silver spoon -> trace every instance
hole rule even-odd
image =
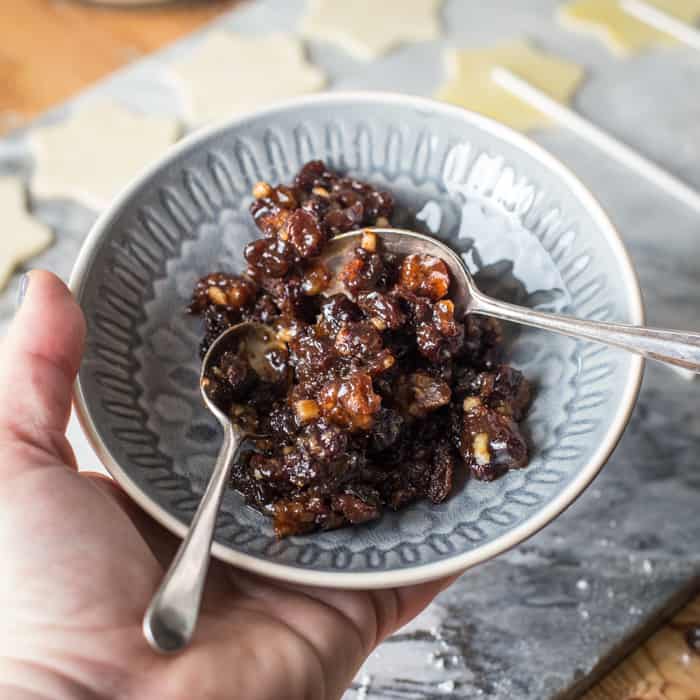
[[[644,357],[700,373],[700,334],[691,332],[655,329],[624,324],[590,321],[567,316],[541,312],[490,298],[477,289],[462,259],[446,245],[431,237],[407,230],[384,228],[364,229],[379,234],[381,248],[396,255],[425,254],[441,258],[448,266],[452,279],[450,298],[455,305],[456,314],[468,313],[489,316],[578,338],[618,347]],[[338,273],[354,250],[359,246],[363,231],[355,231],[334,237],[325,249],[323,259],[333,278],[332,286],[326,294],[341,293],[345,291],[338,279]]]
[[[211,545],[221,501],[229,480],[231,468],[235,461],[244,438],[248,436],[246,429],[236,424],[212,399],[207,391],[209,372],[224,351],[233,350],[243,357],[261,378],[274,380],[274,370],[266,360],[267,350],[283,345],[275,339],[274,331],[262,324],[245,322],[232,327],[223,333],[211,346],[202,363],[200,378],[200,388],[203,400],[225,430],[223,443],[204,495],[190,525],[189,530],[144,616],[143,632],[153,650],[163,653],[173,653],[182,649],[190,642],[196,625],[209,563]]]

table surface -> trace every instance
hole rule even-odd
[[[111,71],[184,35],[237,4],[235,0],[191,3],[137,10],[99,7],[66,0],[13,0],[0,4],[0,29],[0,39],[0,134],[21,124],[67,98]],[[700,655],[692,651],[686,641],[686,631],[694,625],[700,625],[700,596],[629,656],[601,682],[585,695],[585,700],[689,700],[700,698]]]

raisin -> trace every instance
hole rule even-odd
[[[250,211],[256,225],[263,235],[268,238],[276,236],[279,231],[282,230],[290,214],[289,210],[284,208],[280,207],[277,201],[270,197],[258,199],[251,204]]]
[[[257,322],[265,324],[271,324],[279,315],[279,310],[272,296],[266,293],[262,293],[258,297],[256,301],[253,305],[242,310],[242,320]]]
[[[378,502],[373,503],[365,501],[356,496],[349,494],[342,494],[333,498],[332,505],[333,509],[342,513],[345,519],[352,524],[361,524],[378,518],[380,514],[380,507]]]
[[[464,414],[460,432],[459,442],[461,456],[476,478],[489,481],[495,479],[509,469],[517,469],[525,466],[528,459],[527,443],[519,430],[516,422],[509,417],[483,405],[475,407]]]
[[[223,377],[228,383],[233,391],[234,395],[239,395],[241,391],[250,380],[250,371],[248,363],[237,354],[231,351],[226,351],[219,360],[216,370],[220,372]]]
[[[445,382],[432,376],[424,371],[418,371],[401,378],[398,390],[398,399],[403,411],[410,416],[422,417],[448,404],[451,398],[451,389]]]
[[[239,312],[228,307],[221,307],[209,306],[204,313],[204,337],[200,346],[200,354],[203,358],[209,348],[218,337],[226,330],[240,321],[240,316]]]
[[[293,261],[293,252],[290,245],[282,240],[275,238],[271,239],[259,239],[248,244],[245,249],[245,257],[249,266],[249,274],[254,278],[264,275],[275,278],[281,278],[287,273]]]
[[[309,193],[313,187],[320,184],[325,184],[324,175],[327,171],[325,164],[319,160],[314,160],[306,163],[302,168],[295,178],[295,183],[297,187]]]
[[[394,199],[391,193],[384,191],[372,191],[367,194],[364,202],[365,206],[365,213],[368,220],[367,224],[376,224],[378,218],[383,218],[389,220],[392,216],[394,208]]]
[[[285,441],[289,441],[296,436],[298,429],[294,414],[292,410],[286,402],[280,402],[275,404],[269,413],[267,421],[267,428],[274,436]]]
[[[400,328],[406,321],[406,316],[402,309],[398,299],[387,294],[377,291],[371,291],[358,293],[357,304],[362,310],[381,330],[388,329],[394,330]],[[376,324],[375,319],[380,323]]]
[[[330,202],[325,198],[314,194],[302,203],[302,211],[306,212],[311,215],[324,234],[325,234],[325,228],[322,223],[324,217],[330,206]]]
[[[444,338],[436,327],[431,323],[420,323],[416,328],[416,339],[419,351],[425,357],[434,362],[438,362],[441,358],[444,345]]]
[[[389,506],[394,510],[399,510],[403,508],[414,501],[418,498],[418,491],[413,487],[409,486],[407,487],[399,488],[392,490],[389,501]]]
[[[312,499],[298,500],[280,500],[274,504],[274,528],[276,536],[280,538],[298,534],[303,534],[312,531],[315,527],[316,520],[321,510],[321,504],[316,502]]]
[[[360,320],[362,315],[358,306],[343,294],[337,294],[327,298],[322,302],[320,310],[322,319],[332,332],[338,332],[342,325]]]
[[[479,395],[481,391],[482,382],[484,374],[480,372],[471,366],[459,365],[455,371],[455,375],[453,387],[453,392],[456,397],[461,399],[468,395]]]
[[[314,216],[302,209],[298,209],[291,214],[286,222],[286,233],[289,242],[294,248],[299,258],[304,259],[310,258],[318,255],[324,242],[324,237],[320,229]]]
[[[274,383],[279,383],[286,384],[289,378],[289,354],[286,348],[278,347],[273,347],[265,352],[264,357],[266,362],[267,372],[266,381]]]
[[[307,452],[315,458],[325,462],[333,460],[343,456],[348,447],[348,434],[337,426],[322,419],[306,427],[300,438],[300,443]]]
[[[330,236],[350,231],[354,229],[359,228],[362,224],[364,210],[361,202],[346,208],[330,208],[324,216],[323,221],[324,228]]]
[[[687,644],[691,650],[695,652],[700,654],[700,626],[691,626],[686,630],[685,639]]]
[[[281,185],[273,190],[273,196],[274,200],[279,207],[285,210],[296,210],[298,205],[296,197],[293,189],[282,185]]]
[[[209,307],[214,305],[231,307],[233,309],[239,310],[252,304],[256,298],[257,288],[253,281],[243,277],[219,272],[208,275],[200,279],[196,284],[188,310],[195,315],[203,312]]]
[[[441,260],[433,256],[416,254],[405,257],[400,268],[399,285],[419,296],[426,297],[433,301],[437,301],[445,297],[448,293],[450,282],[449,272],[446,264]]]
[[[452,490],[454,467],[454,458],[451,447],[447,441],[441,441],[436,448],[433,459],[433,467],[430,477],[426,495],[434,503],[440,503],[446,500]]]
[[[322,293],[328,286],[331,280],[331,276],[327,268],[321,262],[315,262],[306,266],[304,270],[301,282],[301,289],[305,296],[316,296]]]
[[[517,369],[504,365],[500,365],[493,376],[493,383],[489,400],[490,405],[500,412],[510,416],[517,421],[521,421],[524,417],[531,402],[532,395],[531,385]]]
[[[390,408],[383,408],[376,414],[375,421],[371,433],[371,445],[374,450],[379,451],[383,451],[392,447],[396,443],[400,436],[404,424],[404,420],[400,413]]]
[[[502,327],[499,321],[495,319],[473,315],[468,315],[465,319],[464,355],[473,364],[484,369],[493,369],[497,364],[503,339]]]
[[[343,356],[368,357],[377,353],[382,349],[382,339],[375,327],[370,322],[359,322],[355,323],[346,323],[342,325],[337,334],[335,341],[335,348],[338,353]]]
[[[378,253],[370,253],[360,248],[358,248],[354,257],[348,262],[339,275],[340,279],[348,290],[353,296],[357,295],[361,291],[374,289],[384,270],[382,259]]]

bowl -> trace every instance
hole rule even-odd
[[[528,139],[495,122],[467,111],[421,98],[378,93],[330,93],[286,102],[195,134],[181,142],[126,189],[96,223],[84,244],[70,282],[88,320],[88,340],[76,387],[76,410],[92,445],[114,478],[144,510],[178,536],[184,535],[197,506],[220,442],[218,427],[202,403],[198,389],[200,323],[183,312],[196,278],[215,269],[242,270],[244,244],[256,235],[248,210],[255,181],[288,182],[303,163],[314,158],[395,192],[400,212],[393,223],[432,232],[462,254],[483,289],[504,299],[591,319],[643,323],[639,285],[621,239],[590,193],[562,164]],[[245,504],[234,489],[226,494],[216,531],[212,554],[223,561],[273,578],[306,584],[348,588],[376,588],[419,583],[465,570],[516,545],[551,521],[579,496],[605,463],[625,428],[639,389],[643,360],[619,351],[534,330],[508,327],[508,359],[534,382],[537,396],[524,426],[532,446],[531,465],[490,483],[469,480],[443,505],[421,502],[360,527],[276,540],[269,520]]]

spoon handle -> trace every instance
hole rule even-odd
[[[196,625],[204,586],[209,565],[210,551],[218,513],[223,495],[228,483],[231,469],[242,441],[240,430],[227,420],[224,429],[224,440],[205,492],[192,521],[187,535],[180,547],[164,579],[146,611],[143,621],[143,632],[149,644],[155,651],[163,653],[174,653],[185,647],[191,639]]]
[[[623,324],[591,321],[550,313],[543,313],[490,298],[479,293],[473,295],[470,312],[494,317],[574,337],[617,347],[637,354],[649,359],[684,368],[696,372],[700,372],[700,334],[682,331],[656,329]]]

